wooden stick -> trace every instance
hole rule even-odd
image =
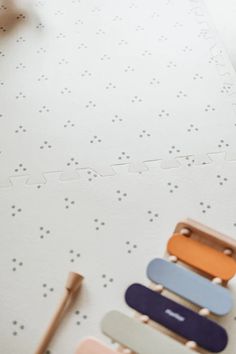
[[[74,298],[75,293],[78,291],[81,285],[83,279],[82,275],[76,273],[70,272],[68,276],[65,288],[65,291],[61,300],[49,324],[47,329],[40,342],[35,353],[36,354],[45,354],[45,353],[52,338],[55,333],[65,311],[69,304]]]

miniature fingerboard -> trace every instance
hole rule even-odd
[[[206,278],[183,267],[175,264],[163,259],[158,258],[153,260],[148,264],[147,271],[147,276],[153,283],[162,284],[165,288],[194,304],[202,308],[206,308],[211,312],[219,316],[223,316],[229,313],[233,306],[233,301],[231,292],[225,287],[218,286]]]

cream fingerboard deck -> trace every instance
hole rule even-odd
[[[189,349],[188,349],[176,341],[160,333],[151,327],[146,325],[142,323],[137,319],[133,319],[118,311],[110,311],[103,319],[101,325],[102,331],[111,338],[115,341],[120,343],[126,347],[137,353],[142,354],[157,354],[159,349],[162,354],[166,353],[183,354],[189,354]]]

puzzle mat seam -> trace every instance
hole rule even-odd
[[[58,182],[60,183],[73,181],[81,179],[83,175],[83,173],[88,172],[95,174],[98,178],[112,177],[120,175],[140,174],[144,173],[146,174],[163,170],[197,168],[195,167],[203,168],[206,166],[218,164],[234,164],[236,167],[236,155],[229,159],[227,159],[227,154],[224,152],[215,152],[205,155],[197,156],[191,155],[179,157],[171,160],[160,160],[162,159],[144,161],[136,164],[132,163],[125,163],[115,164],[111,166],[107,166],[106,170],[104,171],[88,167],[83,167],[72,169],[70,169],[69,173],[61,170],[55,171],[47,171],[42,174],[39,179],[34,179],[28,174],[24,174],[17,176],[10,176],[8,180],[4,184],[0,184],[0,190],[7,190],[12,188],[16,185],[35,186],[39,187],[46,184],[50,181]]]
[[[212,42],[210,50],[213,59],[216,65],[217,71],[219,75],[224,77],[224,84],[231,85],[231,92],[227,94],[229,102],[233,105],[233,109],[236,114],[236,73],[232,64],[225,48],[222,42],[219,34],[216,28],[209,12],[206,5],[203,1],[199,0],[190,0],[194,3],[199,5],[193,8],[197,22],[203,26],[202,30],[204,38]]]
[[[211,46],[210,51],[212,55],[212,59],[214,60],[216,67],[219,76],[224,77],[224,84],[231,86],[231,92],[227,94],[227,98],[226,100],[230,102],[236,115],[236,73],[223,44],[209,12],[205,3],[201,0],[191,0],[193,5],[192,10],[195,14],[196,20],[199,24],[202,24],[203,38],[211,42]]]
[[[188,166],[188,160],[191,159],[191,164],[195,166],[209,164],[213,162],[215,156],[221,156],[226,162],[236,161],[236,152],[219,151],[221,150],[199,155],[187,154],[189,155],[176,156],[175,158],[166,160],[164,159],[152,159],[144,161],[139,161],[131,163],[124,163],[108,165],[103,165],[103,167],[89,166],[82,166],[78,168],[69,168],[65,169],[60,167],[55,171],[48,170],[36,175],[32,174],[11,175],[6,178],[0,178],[0,188],[9,188],[13,186],[15,182],[19,183],[20,180],[27,185],[38,185],[47,183],[47,174],[58,174],[58,181],[71,181],[79,178],[79,171],[84,170],[88,170],[92,171],[101,177],[109,176],[113,176],[119,173],[119,167],[122,167],[127,170],[127,173],[139,173],[151,171],[154,168],[170,169],[171,168],[179,168],[184,167],[184,161],[185,159]],[[202,0],[191,0],[192,6],[191,10],[194,14],[197,22],[202,25],[202,31],[204,39],[211,42],[210,52],[215,63],[219,76],[224,77],[223,84],[230,86],[230,91],[227,95],[226,99],[232,106],[233,111],[236,113],[236,74],[229,59],[225,49],[214,26],[211,18],[206,6]]]

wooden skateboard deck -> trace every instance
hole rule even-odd
[[[194,268],[195,268],[213,277],[218,277],[224,281],[228,281],[230,279],[235,275],[236,271],[236,261],[232,257],[228,256],[221,252],[212,248],[207,245],[193,239],[180,234],[175,234],[168,240],[167,250],[171,255],[175,255],[178,259]]]
[[[216,323],[206,318],[176,302],[156,292],[140,284],[132,284],[126,291],[125,298],[128,305],[137,311],[148,316],[152,320],[162,325],[168,329],[190,341],[193,341],[206,350],[217,353],[223,350],[227,346],[228,339],[226,331]]]
[[[147,268],[147,276],[152,282],[163,285],[168,290],[202,308],[206,308],[213,313],[220,316],[225,315],[230,312],[233,306],[233,300],[230,292],[228,289],[213,283],[207,279],[183,267],[167,261],[163,259],[157,258],[150,262]]]
[[[189,349],[180,343],[173,339],[159,332],[153,328],[140,322],[139,320],[131,318],[127,316],[121,312],[117,311],[111,311],[105,315],[101,323],[101,328],[104,334],[105,334],[115,341],[135,352],[139,354],[168,354],[172,353],[177,354],[189,354],[191,353]]]

